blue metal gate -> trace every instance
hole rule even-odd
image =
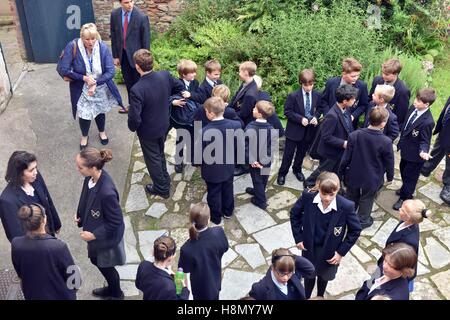
[[[94,18],[92,0],[16,0],[16,4],[22,30],[28,60],[40,63],[46,63],[57,62],[61,51],[68,42],[79,36],[79,32],[82,25],[89,22],[95,22]]]

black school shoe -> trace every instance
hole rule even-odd
[[[263,210],[265,211],[267,207],[267,204],[262,204],[257,202],[255,198],[253,198],[255,197],[251,198],[251,203]]]
[[[245,190],[246,193],[254,196],[255,195],[254,188],[249,187],[248,186]]]
[[[450,186],[445,186],[445,184],[442,190],[439,195],[442,200],[448,205],[450,205]]]
[[[175,172],[178,173],[182,173],[184,168],[184,163],[180,163],[182,164],[176,164],[175,167]]]
[[[280,185],[284,185],[285,183],[285,176],[278,175],[277,180],[277,184]]]
[[[305,177],[302,172],[298,172],[294,173],[294,174],[297,179],[297,180],[301,182],[305,180]]]
[[[107,137],[106,139],[102,139],[100,133],[99,134],[99,139],[101,144],[103,145],[107,145],[109,142],[109,138]]]
[[[161,197],[165,199],[169,198],[170,197],[170,193],[162,193],[154,189],[154,185],[152,184],[147,184],[145,188],[147,192],[153,195],[156,195]]]
[[[404,201],[405,200],[400,199],[393,205],[393,209],[397,211],[401,208]]]
[[[107,287],[103,287],[101,288],[97,288],[92,291],[92,295],[96,297],[103,298],[105,299],[109,297],[109,288]]]

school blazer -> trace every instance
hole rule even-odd
[[[14,238],[11,244],[11,254],[14,267],[19,277],[22,281],[22,289],[26,300],[76,300],[76,289],[69,289],[67,285],[67,280],[75,273],[68,268],[75,265],[73,258],[66,243],[48,234],[37,237],[22,236]]]
[[[257,85],[254,80],[243,88],[243,82],[240,86],[237,92],[232,99],[229,104],[229,106],[236,110],[237,113],[243,122],[245,126],[253,120],[253,116],[252,112],[255,105],[257,101],[258,91]]]
[[[323,121],[321,125],[321,136],[318,147],[318,151],[319,155],[323,158],[329,158],[337,160],[340,160],[345,150],[343,146],[345,141],[348,140],[348,136],[351,132],[344,124],[344,117],[340,108],[335,104],[325,116]]]
[[[347,253],[356,242],[362,230],[359,220],[355,212],[355,207],[353,202],[337,194],[337,211],[331,213],[332,217],[330,221],[323,247],[323,254],[320,258],[320,263],[315,266],[318,271],[327,266],[326,260],[331,259],[336,252],[345,257]],[[311,261],[317,261],[315,256],[314,247],[316,215],[317,205],[312,202],[318,192],[312,192],[304,191],[290,212],[291,229],[296,243],[303,242],[306,251],[302,251],[302,256]]]
[[[88,247],[93,250],[100,249],[108,249],[117,246],[122,239],[124,234],[124,222],[119,200],[119,195],[112,179],[108,173],[103,169],[100,177],[95,187],[90,191],[95,193],[90,197],[88,197],[88,183],[91,177],[86,177],[84,181],[80,199],[77,211],[77,218],[81,219],[78,225],[84,231],[88,231],[94,234],[97,240],[88,241]]]
[[[376,295],[384,295],[388,296],[392,300],[409,300],[408,280],[404,278],[400,277],[401,278],[394,279],[382,285],[376,289],[369,293],[370,289],[366,283],[370,281],[365,281],[363,285],[356,294],[355,300],[370,300]],[[375,279],[371,279],[371,285],[372,285]]]
[[[393,85],[395,89],[395,94],[390,103],[393,107],[393,112],[397,117],[400,128],[406,119],[406,115],[408,112],[410,96],[410,91],[403,81],[398,78]],[[371,89],[368,98],[369,101],[372,101],[372,94],[374,93],[375,89],[378,84],[384,84],[384,80],[383,80],[382,76],[376,76],[373,80]]]
[[[393,141],[397,138],[400,132],[400,128],[397,120],[397,116],[395,114],[392,110],[389,104],[386,108],[389,114],[389,117],[387,122],[383,130],[383,133],[387,136]],[[365,116],[364,128],[366,128],[370,125],[369,120],[370,111],[376,106],[372,104],[370,104],[367,112]]]
[[[313,131],[316,127],[309,125],[305,127],[300,123],[305,116],[305,110],[304,105],[305,103],[303,98],[302,87],[300,89],[294,92],[289,94],[286,100],[284,108],[284,113],[287,119],[286,131],[285,134],[288,139],[295,141],[299,141],[303,140],[305,136],[308,131]],[[321,115],[320,102],[321,96],[317,91],[313,90],[311,94],[311,115],[319,119]]]
[[[17,214],[20,208],[24,205],[33,203],[31,200],[20,187],[16,188],[9,183],[0,196],[0,216],[7,238],[11,242],[13,238],[24,235],[25,231]],[[36,180],[31,184],[39,197],[42,205],[45,209],[47,217],[47,224],[48,230],[53,236],[61,227],[61,221],[58,214],[44,180],[41,174],[38,172]]]
[[[191,93],[191,99],[200,104],[203,104],[206,100],[212,96],[212,92],[213,88],[207,81],[206,79],[193,91],[189,90]],[[222,84],[222,80],[217,80],[217,85],[218,85]]]
[[[224,147],[222,154],[222,159],[219,159],[220,163],[207,164],[204,160],[201,166],[201,176],[206,182],[213,183],[220,183],[228,180],[234,176],[235,161],[227,161],[227,155],[231,154],[235,154],[237,146],[238,139],[235,138],[233,143],[234,149],[230,149],[231,145],[228,145],[226,141],[227,135],[227,130],[236,130],[241,129],[241,125],[239,122],[227,119],[224,119],[216,121],[211,121],[208,125],[203,128],[202,134],[204,139],[203,144],[202,152],[213,142],[209,141],[206,141],[205,134],[208,135],[208,131],[211,133],[219,131],[221,132],[222,144]],[[215,150],[212,152],[215,157]],[[245,144],[241,147],[245,148]],[[215,139],[213,134],[213,140]],[[232,157],[233,160],[235,157]]]
[[[384,175],[386,172],[388,181],[392,181],[394,176],[394,154],[391,140],[380,131],[368,128],[364,128],[353,132],[349,136],[347,148],[344,152],[339,169],[339,175],[344,177],[345,184],[352,188],[360,188],[368,190],[376,191],[382,186],[384,179]]]
[[[285,131],[276,111],[275,109],[275,111],[267,120],[277,131],[278,129],[279,137],[283,137],[285,135]],[[271,97],[269,93],[264,91],[259,91],[258,94],[257,98],[257,102],[262,100],[265,101],[272,102]]]
[[[272,133],[275,128],[268,122],[264,123],[255,121],[251,121],[247,126],[245,130],[249,138],[246,138],[245,145],[245,149],[246,163],[250,164],[254,162],[254,161],[258,161],[263,167],[270,168],[271,164],[272,156],[272,145],[276,144],[275,137]],[[252,134],[249,130],[253,130]]]
[[[447,108],[450,104],[450,97],[449,97],[443,109],[442,110],[438,120],[434,131],[433,134],[439,134],[439,142],[441,149],[448,150],[450,149],[450,121],[444,125],[443,122],[444,115]]]
[[[312,276],[315,270],[314,266],[309,260],[305,258],[300,256],[295,256],[295,272],[292,276],[289,281],[297,290],[300,296],[300,300],[306,300],[305,290],[301,282],[302,277],[307,277]],[[257,300],[276,300],[277,295],[276,294],[277,290],[279,290],[274,283],[271,276],[271,267],[267,270],[265,277],[258,282],[253,284],[250,293],[249,291],[249,296]]]
[[[342,77],[334,77],[327,80],[325,88],[322,94],[322,99],[321,101],[323,113],[325,116],[337,101],[335,95],[336,90],[340,85]],[[368,92],[367,85],[363,80],[358,80],[353,86],[358,89],[358,92],[355,104],[355,106],[351,108],[351,113],[355,119],[358,119],[360,115],[364,114],[368,106]]]
[[[140,49],[150,49],[150,28],[149,19],[145,13],[136,6],[133,6],[127,30],[126,41],[126,54],[129,65],[133,68],[135,68],[135,64],[133,56],[136,51]],[[122,59],[123,45],[122,7],[112,10],[110,18],[110,33],[112,53],[114,58]]]
[[[155,72],[153,71],[142,76],[136,84],[131,88],[130,95],[130,106],[128,116],[128,126],[131,132],[136,132],[139,138],[145,140],[154,140],[166,135],[169,127],[170,120],[170,104],[169,100],[171,95],[178,94],[185,90],[184,86],[179,80],[174,78],[168,71],[163,71]]]
[[[74,42],[77,43],[78,39],[77,38],[67,44],[64,50],[64,54],[61,61],[61,69],[64,75],[65,76],[73,80],[69,84],[73,118],[75,119],[77,110],[77,104],[82,92],[84,84],[83,77],[86,73],[86,67],[82,56],[78,47],[76,49],[75,57],[73,57],[73,52]],[[111,93],[116,100],[119,106],[123,106],[122,99],[118,89],[113,80],[115,72],[115,68],[111,54],[106,44],[99,40],[102,75],[98,78],[96,80],[98,86],[106,84]]]
[[[144,261],[139,264],[135,282],[136,287],[143,292],[143,300],[188,300],[190,292],[185,286],[179,295],[177,295],[174,279],[166,272],[154,266],[154,264],[148,261]]]
[[[204,127],[211,122],[208,118],[207,118],[205,109],[202,107],[195,109],[194,117],[194,121],[201,121],[202,125],[202,127]],[[233,120],[239,122],[242,128],[244,125],[242,121],[237,114],[235,110],[227,106],[224,111],[224,115],[223,115],[225,119]]]
[[[408,161],[418,163],[426,161],[419,157],[420,151],[429,152],[430,147],[432,132],[435,124],[430,110],[429,109],[417,119],[407,131],[403,130],[411,114],[416,109],[412,105],[407,115],[405,122],[402,127],[400,139],[397,145],[397,149],[401,151],[401,158]]]
[[[190,273],[191,286],[194,300],[212,300],[218,298],[221,287],[221,261],[222,257],[229,247],[227,238],[222,227],[212,227],[200,233],[198,240],[187,240],[180,249],[180,256],[178,266],[182,268],[185,273]]]

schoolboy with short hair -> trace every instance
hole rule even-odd
[[[377,85],[373,94],[372,95],[373,99],[370,104],[368,111],[365,118],[364,127],[367,128],[370,124],[369,118],[371,110],[376,107],[383,108],[388,111],[388,117],[387,122],[382,132],[387,136],[393,141],[398,137],[399,133],[399,126],[397,121],[397,117],[392,111],[391,106],[389,103],[395,95],[395,87],[388,85]]]
[[[212,90],[217,86],[222,84],[222,81],[220,79],[221,71],[221,67],[220,63],[216,60],[209,60],[204,64],[205,70],[205,78],[196,91],[191,92],[191,99],[195,101],[200,104],[203,104],[206,100],[212,96]]]
[[[252,180],[253,188],[246,188],[246,192],[251,195],[253,195],[251,202],[256,206],[264,210],[267,208],[267,202],[265,192],[269,176],[272,154],[273,139],[277,137],[272,134],[275,133],[274,127],[266,120],[276,111],[271,102],[261,100],[257,102],[253,110],[253,116],[256,120],[249,123],[246,128],[246,135],[248,139],[246,139],[246,158],[251,167],[250,169],[250,173]]]
[[[435,123],[430,110],[430,107],[436,99],[436,94],[434,89],[430,88],[425,88],[418,91],[413,105],[409,111],[401,131],[400,139],[396,148],[400,151],[401,158],[400,165],[400,171],[403,184],[401,188],[395,193],[401,197],[393,206],[393,210],[399,210],[404,200],[412,199],[421,170],[425,162],[431,158],[429,152],[432,133]]]
[[[284,185],[286,176],[288,172],[295,154],[295,159],[292,168],[294,174],[299,181],[304,181],[305,178],[302,172],[302,163],[307,151],[308,151],[317,132],[318,120],[322,113],[320,106],[321,97],[319,92],[314,90],[315,75],[313,69],[304,69],[299,74],[299,79],[300,89],[288,95],[284,109],[284,113],[287,119],[287,124],[285,132],[286,139],[282,162],[278,173],[277,182],[280,185]]]
[[[374,77],[368,99],[370,102],[373,98],[373,94],[377,85],[384,84],[392,85],[395,89],[395,94],[390,103],[393,108],[393,113],[397,116],[397,120],[400,128],[401,128],[405,120],[406,116],[408,112],[410,96],[411,94],[409,89],[403,81],[399,79],[399,75],[402,69],[402,66],[399,60],[395,58],[391,58],[386,61],[382,64],[382,75]]]

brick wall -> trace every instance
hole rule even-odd
[[[150,19],[151,24],[154,29],[160,32],[166,31],[168,27],[173,19],[180,13],[182,5],[182,0],[135,0],[135,4],[143,11],[146,12]],[[112,9],[120,6],[119,0],[92,0],[96,22],[103,39],[107,40],[109,37],[110,14]]]

